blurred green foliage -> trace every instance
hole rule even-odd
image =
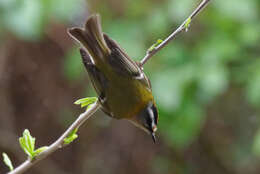
[[[196,139],[206,119],[206,107],[232,86],[241,87],[251,107],[258,109],[260,105],[260,56],[259,52],[260,34],[260,18],[259,14],[260,1],[256,0],[218,0],[212,2],[191,24],[189,32],[183,33],[152,58],[145,66],[145,71],[151,79],[154,94],[158,105],[160,117],[159,130],[167,142],[174,148],[180,150],[184,149]],[[96,2],[94,0],[86,2],[89,5],[97,3],[95,11],[101,14],[102,18],[103,30],[118,42],[134,60],[139,60],[144,56],[146,51],[157,39],[166,37],[180,24],[185,20],[199,2],[194,0],[169,0],[159,1],[141,0],[143,1],[133,0],[118,1],[117,6],[111,7],[110,1],[100,1]],[[1,0],[0,5],[0,23],[4,28],[25,39],[35,40],[41,37],[46,26],[53,18],[59,21],[68,22],[83,11],[82,0],[67,0],[65,4],[63,0]],[[70,79],[77,80],[83,70],[77,48],[72,48],[67,54],[65,62],[65,75]],[[254,152],[260,155],[260,132],[252,142]],[[164,168],[168,168],[166,162]]]
[[[56,1],[50,0],[0,0],[0,16],[1,20],[0,21],[1,29],[5,29],[11,31],[19,37],[23,39],[30,40],[37,40],[43,35],[45,27],[49,24],[50,20],[55,20],[63,22],[67,22],[72,20],[75,16],[80,14],[84,9],[82,5],[82,0],[66,0],[66,4],[63,0],[54,0]]]
[[[64,73],[67,78],[71,81],[80,80],[81,74],[83,72],[84,66],[82,63],[81,59],[78,58],[80,57],[79,48],[77,47],[72,47],[67,53],[65,58],[64,67]]]

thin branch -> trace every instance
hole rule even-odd
[[[202,10],[210,1],[211,0],[203,0],[193,12],[176,30],[172,33],[163,41],[157,46],[152,49],[153,50],[148,50],[144,58],[140,61],[140,65],[141,67],[155,54],[164,47],[172,40],[181,32],[186,30],[186,24],[191,22],[195,16],[196,17]]]
[[[97,111],[100,107],[101,105],[97,102],[93,105],[83,113],[79,115],[75,122],[73,122],[71,126],[52,144],[44,151],[35,157],[35,159],[31,160],[32,159],[28,159],[19,166],[12,171],[7,174],[22,174],[38,162],[45,158],[60,148],[64,147],[64,138],[68,137],[69,134],[75,129],[80,127],[85,121],[89,119],[91,115]]]

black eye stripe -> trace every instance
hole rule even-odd
[[[153,104],[152,108],[153,112],[155,118],[154,118],[156,125],[158,122],[158,114],[157,110]]]
[[[157,126],[158,115],[157,110],[153,103],[149,103],[149,105],[145,108],[143,109],[141,114],[140,115],[140,119],[142,123],[143,126],[151,132],[157,127],[154,126]]]
[[[153,126],[156,124],[156,120],[154,111],[153,111],[152,107],[148,107],[150,108],[147,108],[147,112],[146,125],[149,127],[147,127],[151,132],[153,130]]]

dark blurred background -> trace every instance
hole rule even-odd
[[[81,174],[85,173],[98,174],[102,173],[111,174],[123,173],[128,174],[220,174],[256,174],[260,173],[260,51],[260,0],[215,0],[193,21],[189,32],[181,34],[147,63],[144,68],[151,80],[160,115],[158,136],[159,142],[153,145],[151,137],[125,121],[112,120],[99,111],[80,128],[79,137],[75,142],[40,162],[26,173]],[[72,103],[79,98],[96,95],[89,81],[78,52],[79,45],[72,40],[66,32],[67,28],[74,26],[82,26],[89,15],[96,12],[101,13],[103,30],[120,43],[129,55],[136,60],[141,60],[147,49],[158,39],[164,39],[185,19],[198,4],[199,0],[33,0],[0,0],[0,152],[6,152],[16,166],[25,160],[26,156],[19,146],[18,138],[26,127],[36,139],[36,147],[48,145],[55,141],[83,110]],[[6,173],[9,169],[0,161],[0,173]]]

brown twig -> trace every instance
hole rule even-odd
[[[158,45],[153,48],[152,50],[148,50],[144,58],[140,61],[140,65],[141,67],[155,54],[160,50],[165,47],[168,43],[174,39],[177,35],[178,34],[183,31],[187,29],[186,24],[191,22],[195,16],[196,17],[202,10],[210,1],[211,0],[203,0],[193,12],[179,27],[164,40]]]
[[[36,163],[40,161],[45,158],[51,154],[64,146],[64,139],[75,129],[80,127],[86,120],[90,118],[90,116],[94,113],[99,109],[101,105],[97,102],[91,106],[87,111],[81,114],[80,115],[76,120],[77,121],[73,122],[71,126],[52,144],[44,151],[35,157],[35,159],[31,160],[32,159],[28,159],[12,171],[7,174],[21,174],[28,170],[30,168]]]

